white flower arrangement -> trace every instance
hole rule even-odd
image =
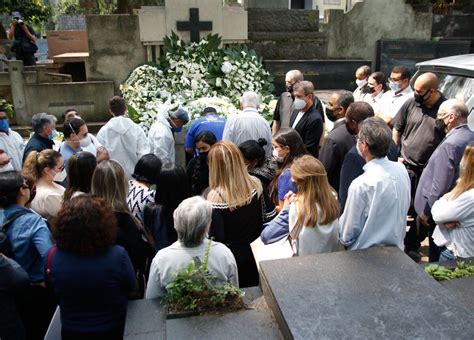
[[[262,97],[261,111],[267,119],[271,118],[276,102],[272,94],[273,86],[273,79],[264,68],[260,57],[253,51],[242,45],[236,45],[226,48],[220,48],[221,40],[217,35],[211,35],[197,43],[186,44],[174,33],[169,37],[165,38],[164,54],[161,59],[159,65],[141,65],[134,69],[124,83],[120,85],[120,89],[129,106],[129,115],[147,131],[158,113],[176,109],[181,106],[186,108],[189,112],[191,121],[199,117],[204,108],[210,106],[214,107],[219,114],[226,117],[238,112],[239,100],[244,91],[255,91]]]

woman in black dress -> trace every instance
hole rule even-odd
[[[226,244],[231,250],[237,262],[240,287],[249,287],[259,285],[258,272],[250,245],[261,233],[264,221],[272,218],[275,214],[274,206],[270,202],[264,193],[260,180],[248,174],[242,154],[232,142],[222,141],[215,144],[211,149],[209,153],[210,191],[207,197],[213,206],[213,213],[211,226],[209,234],[217,241]]]

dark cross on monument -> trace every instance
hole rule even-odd
[[[200,31],[212,31],[212,21],[207,21],[199,22],[199,8],[190,8],[189,11],[190,15],[190,19],[188,22],[180,21],[177,22],[177,31],[190,31],[191,42],[200,42]]]

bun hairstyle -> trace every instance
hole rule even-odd
[[[239,145],[239,148],[242,153],[243,157],[248,161],[252,162],[257,160],[257,167],[262,165],[265,159],[265,150],[262,148],[269,143],[263,138],[259,138],[258,141],[253,140],[249,140],[244,142]]]
[[[57,160],[63,156],[60,153],[51,149],[47,149],[40,152],[35,151],[31,151],[28,155],[24,163],[22,171],[25,175],[31,178],[36,182],[42,175],[44,168],[53,168],[57,165]]]

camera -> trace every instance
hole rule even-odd
[[[18,19],[18,24],[20,25],[24,25],[24,21],[20,19]]]

